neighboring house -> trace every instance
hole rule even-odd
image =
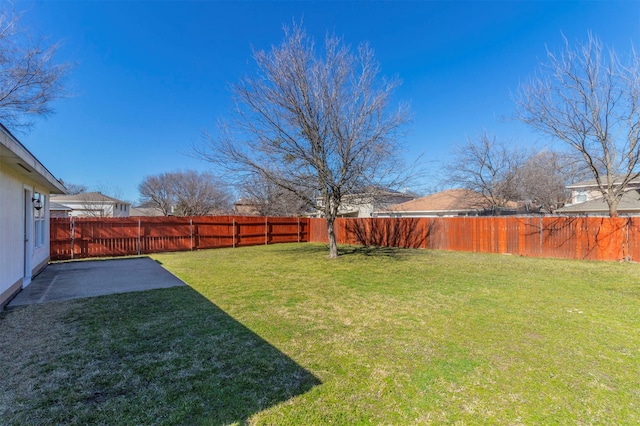
[[[578,204],[597,199],[602,198],[602,194],[599,189],[595,179],[590,179],[567,186],[567,187],[571,192],[571,204]],[[640,189],[640,178],[637,178],[630,181],[627,185],[627,190]],[[619,184],[618,182],[622,180],[622,178],[614,180],[614,185]]]
[[[391,206],[383,210],[375,211],[374,217],[428,217],[461,216],[475,216],[483,214],[493,206],[480,194],[476,192],[464,189],[450,189],[427,196],[419,198],[399,204]]]
[[[5,127],[0,124],[0,309],[4,307],[15,294],[28,285],[33,277],[47,266],[50,255],[50,239],[49,216],[50,194],[65,194],[65,188],[26,147],[19,142]]]
[[[87,192],[73,195],[60,195],[52,196],[52,201],[58,204],[71,209],[68,216],[79,217],[129,217],[131,205],[126,202],[104,195],[99,192]]]
[[[260,214],[259,205],[256,201],[246,198],[242,198],[234,203],[234,214],[241,216],[259,216]]]
[[[609,216],[609,206],[601,195],[600,197],[587,201],[569,205],[557,210],[556,213],[561,214],[581,215],[602,216]],[[618,205],[617,211],[619,215],[635,216],[640,215],[640,189],[630,189],[623,194]]]
[[[591,179],[567,186],[571,193],[571,203],[555,211],[559,214],[575,214],[584,215],[609,216],[609,208],[598,187],[595,179]],[[630,181],[618,205],[618,214],[623,215],[640,215],[640,177]]]
[[[67,218],[69,217],[72,210],[72,209],[63,205],[54,202],[50,202],[50,217],[53,218]]]
[[[154,207],[137,206],[139,207],[130,207],[130,216],[141,217],[160,217],[164,216],[164,215],[161,209]]]
[[[344,195],[342,198],[342,204],[338,211],[338,217],[372,217],[375,211],[381,210],[393,205],[413,200],[415,197],[409,193],[387,190],[369,190],[371,189]],[[319,208],[323,208],[323,201],[319,196],[316,200]],[[322,217],[321,211],[317,217]]]

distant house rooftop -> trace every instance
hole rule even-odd
[[[379,217],[393,216],[416,217],[439,216],[454,216],[468,214],[474,214],[491,208],[491,204],[480,194],[476,192],[464,189],[452,189],[391,206],[384,210],[375,213]]]
[[[572,184],[567,186],[567,190],[568,189],[594,188],[598,186],[596,179],[589,179]],[[640,177],[637,177],[628,182],[632,185],[640,185]],[[618,185],[622,182],[623,178],[622,176],[619,176],[614,179],[614,185]],[[604,182],[604,176],[603,179]]]
[[[72,195],[56,195],[53,197],[57,203],[74,202],[84,203],[88,201],[95,202],[105,203],[109,203],[130,204],[120,200],[103,194],[99,192],[85,192],[81,193]]]

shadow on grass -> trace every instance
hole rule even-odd
[[[25,350],[0,363],[5,374],[13,375],[14,384],[29,381],[29,386],[15,386],[12,404],[4,400],[3,417],[10,424],[35,424],[41,421],[51,424],[192,424],[196,423],[215,424],[246,423],[251,416],[269,407],[304,393],[321,383],[315,376],[188,286],[94,298],[60,304],[48,304],[17,309],[4,314],[0,322],[6,331],[7,327],[27,339],[48,340],[47,353],[34,353],[28,341],[23,342]],[[65,325],[60,327],[32,329],[24,316],[31,310],[46,319],[49,307],[60,309],[66,304],[69,308],[57,316]],[[19,318],[19,324],[10,324],[13,315]],[[12,343],[20,345],[20,339]]]
[[[398,258],[405,257],[412,252],[404,248],[393,247],[375,246],[345,245],[341,243],[338,247],[338,253],[339,257],[354,255],[361,255],[375,257],[387,257]],[[320,243],[305,243],[304,245],[286,244],[275,246],[275,250],[281,253],[295,254],[296,256],[311,255],[324,255],[328,257],[329,253],[329,245]]]
[[[398,258],[408,253],[407,249],[403,249],[395,247],[366,246],[365,246],[339,246],[339,256],[354,255],[361,255],[375,257],[387,257]]]

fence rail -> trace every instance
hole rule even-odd
[[[409,218],[372,218],[360,219],[348,218],[335,220],[335,230],[338,243],[371,246],[384,246],[492,253],[504,253],[535,257],[546,257],[603,260],[640,260],[640,217],[612,218],[602,217],[508,217]],[[327,242],[326,224],[318,219],[312,219],[310,223],[311,242]]]
[[[209,216],[205,217],[139,217],[117,218],[51,218],[50,256],[52,260],[63,260],[92,257],[132,255],[171,251],[184,251],[213,248],[234,247],[291,242],[307,242],[309,238],[309,220],[304,218],[249,217],[236,216]]]

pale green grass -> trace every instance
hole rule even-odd
[[[636,424],[640,422],[640,264],[603,263],[431,251],[342,247],[340,259],[328,259],[325,245],[287,244],[272,246],[154,255],[155,259],[192,286],[17,309],[0,315],[0,334],[3,344],[0,367],[8,378],[0,387],[0,415],[7,424],[314,424]]]

